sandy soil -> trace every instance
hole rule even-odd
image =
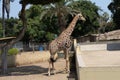
[[[65,64],[65,60],[62,58],[58,59],[58,60],[55,64],[57,74],[55,75],[48,76],[47,74],[48,70],[48,62],[47,61],[34,64],[31,64],[17,67],[11,68],[8,69],[9,73],[7,76],[4,76],[0,75],[0,80],[68,80],[68,74],[64,73]]]

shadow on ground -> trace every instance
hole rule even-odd
[[[70,57],[70,72],[68,78],[70,80],[78,80],[77,77],[76,69],[76,65],[75,61],[76,63],[75,58],[75,53],[72,53]]]
[[[49,68],[45,68],[40,66],[30,65],[31,66],[26,66],[18,67],[8,68],[8,74],[4,76],[17,76],[24,75],[38,74],[46,73],[47,75],[48,69]],[[0,74],[0,76],[3,76],[3,75]]]

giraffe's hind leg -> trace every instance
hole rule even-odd
[[[51,62],[49,61],[48,73],[48,76],[52,75],[51,74]]]

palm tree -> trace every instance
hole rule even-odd
[[[49,5],[43,7],[45,7],[44,13],[43,11],[41,18],[43,18],[43,16],[48,16],[46,17],[50,16],[52,18],[54,16],[56,16],[58,19],[58,25],[61,33],[63,30],[64,30],[67,24],[67,21],[66,16],[69,14],[73,14],[75,10],[71,10],[73,9],[69,7],[72,2],[71,0],[61,0],[61,1],[57,3],[53,3]],[[48,15],[48,13],[49,13],[49,14]]]

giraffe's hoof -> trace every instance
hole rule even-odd
[[[70,73],[70,72],[66,67],[64,70],[64,73]]]
[[[48,72],[48,76],[50,76],[50,72]]]
[[[48,76],[50,76],[50,73],[48,73]]]
[[[56,74],[56,70],[54,69],[50,72],[54,75]]]
[[[67,72],[66,70],[66,73],[70,73],[69,69]]]

